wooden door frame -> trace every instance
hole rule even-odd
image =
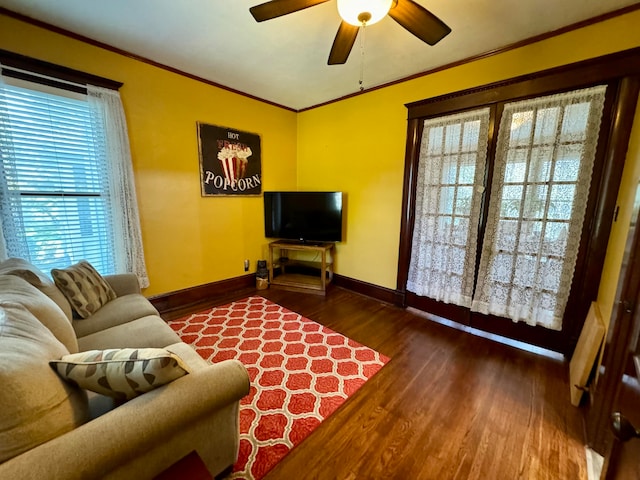
[[[408,118],[397,284],[397,288],[404,306],[413,306],[471,326],[570,355],[575,347],[591,301],[596,297],[615,209],[617,194],[624,164],[640,86],[640,47],[487,85],[407,104]],[[406,291],[413,233],[416,184],[422,128],[424,119],[485,107],[497,108],[499,113],[503,103],[578,89],[604,83],[608,85],[591,190],[579,253],[579,262],[567,307],[562,331],[558,332],[477,313],[465,313],[464,309],[421,297]],[[494,123],[490,129],[489,148],[494,152],[497,130]],[[485,219],[487,205],[482,207]]]

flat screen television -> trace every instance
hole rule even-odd
[[[264,196],[265,234],[266,238],[274,238],[299,241],[300,242],[333,242],[342,240],[342,219],[343,211],[342,192],[303,192],[265,191]]]

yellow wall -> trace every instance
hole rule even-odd
[[[298,114],[298,187],[305,189],[340,189],[348,192],[347,229],[345,242],[339,245],[335,270],[342,275],[389,288],[396,288],[397,268],[406,131],[406,103],[477,86],[634,47],[640,46],[640,10],[630,14],[514,50],[304,112]],[[631,162],[640,163],[638,141],[629,155]],[[354,90],[357,91],[357,79],[353,78]],[[620,260],[608,259],[613,265]],[[640,126],[640,115],[635,123]]]
[[[200,197],[196,132],[196,120],[261,134],[263,151],[263,189],[338,190],[345,191],[347,224],[345,240],[338,248],[335,271],[342,275],[388,288],[396,287],[406,128],[406,103],[630,48],[640,46],[640,10],[636,12],[521,48],[297,114],[176,75],[152,66],[0,15],[0,47],[124,82],[121,90],[129,125],[146,256],[152,284],[145,294],[160,293],[242,275],[242,259],[251,258],[253,270],[257,259],[266,257],[261,197],[205,198]],[[613,283],[620,261],[614,239],[606,262],[607,287]],[[625,177],[626,184],[640,167],[640,146],[637,140],[631,146]],[[599,302],[612,304],[612,294],[603,286]],[[638,138],[640,111],[636,118],[634,134]]]
[[[251,259],[251,269],[255,272],[255,261],[264,257],[265,245],[261,197],[201,197],[199,182],[199,166],[196,121],[203,122],[261,134],[262,148],[263,190],[296,189],[296,113],[204,84],[127,57],[68,38],[0,15],[0,48],[124,82],[121,94],[128,122],[145,254],[151,285],[144,294],[151,295],[243,275],[243,259]]]
[[[618,285],[618,279],[624,252],[637,190],[640,180],[640,100],[637,105],[634,125],[631,135],[628,152],[618,196],[617,203],[619,209],[617,221],[613,223],[607,250],[607,260],[604,267],[597,300],[605,325],[609,325]]]

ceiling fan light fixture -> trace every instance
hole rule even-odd
[[[393,0],[337,0],[338,12],[344,21],[354,26],[371,25],[379,21],[386,16],[392,6]]]

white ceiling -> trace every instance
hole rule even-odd
[[[256,0],[0,0],[0,6],[140,56],[257,97],[297,110],[333,100],[358,91],[361,66],[360,35],[346,64],[329,66],[326,61],[340,21],[335,0],[266,22],[256,23],[248,8],[264,2]],[[433,48],[420,41],[388,17],[366,29],[364,49],[364,86],[368,89],[496,49],[640,2],[633,0],[415,0],[452,27],[452,32]]]

